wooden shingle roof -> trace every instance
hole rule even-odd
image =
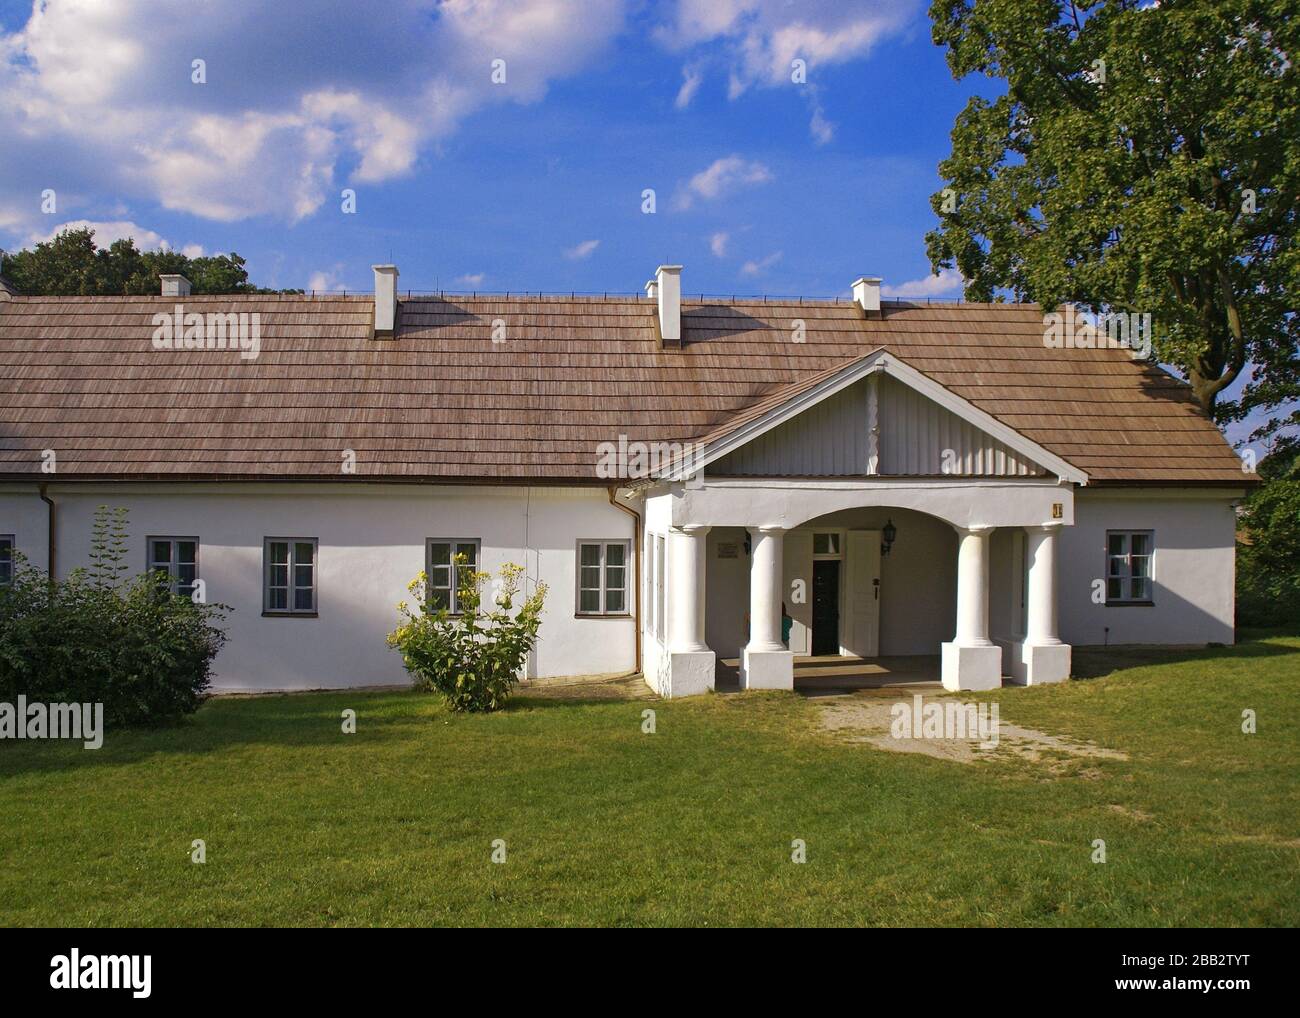
[[[339,471],[344,449],[356,451],[356,478],[596,483],[597,445],[606,441],[695,441],[792,386],[881,347],[1090,475],[1092,483],[1244,483],[1240,462],[1180,381],[1117,350],[1063,350],[1044,347],[1042,312],[1034,305],[884,303],[882,318],[866,319],[855,304],[825,301],[684,301],[682,349],[657,348],[652,301],[640,297],[415,297],[402,300],[396,339],[372,340],[373,301],[365,296],[248,296],[184,297],[185,311],[259,314],[261,355],[247,361],[231,350],[154,350],[154,314],[173,310],[176,299],[156,297],[15,297],[0,301],[0,478],[41,480],[42,450],[56,450],[59,478],[225,477],[350,479]]]

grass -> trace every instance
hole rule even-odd
[[[816,704],[792,694],[746,694],[673,701],[581,701],[522,696],[494,716],[451,716],[434,697],[401,692],[323,694],[215,700],[175,729],[112,733],[95,753],[65,743],[0,743],[0,923],[11,925],[785,924],[1210,926],[1293,925],[1300,919],[1297,751],[1300,746],[1300,637],[1263,632],[1232,649],[1137,654],[1119,671],[1084,682],[971,696],[998,700],[1002,720],[1121,749],[1129,758],[1032,764],[1020,761],[962,764],[871,748],[823,732]],[[1079,652],[1078,671],[1096,675],[1104,659]],[[358,734],[342,735],[340,713],[357,710]],[[1245,708],[1257,712],[1258,734],[1240,732]],[[791,863],[791,841],[807,843],[807,864]],[[206,840],[206,864],[189,861],[195,838]],[[493,839],[505,839],[506,863],[490,862]],[[642,734],[642,710],[656,711],[656,734]],[[1097,838],[1106,841],[1106,864],[1091,861]]]

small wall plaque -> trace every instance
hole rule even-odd
[[[720,542],[717,546],[718,559],[734,559],[738,558],[738,544],[733,542]]]

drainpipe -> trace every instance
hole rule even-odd
[[[42,482],[39,486],[39,495],[41,499],[48,506],[47,521],[47,568],[49,584],[52,590],[55,584],[56,570],[56,504],[47,494],[48,483]]]
[[[609,487],[608,498],[611,505],[631,516],[634,521],[634,532],[633,543],[636,549],[634,568],[634,582],[635,586],[634,597],[635,608],[634,623],[635,649],[635,670],[638,675],[642,672],[641,593],[642,586],[641,579],[643,540],[643,533],[640,514],[629,507],[616,502],[617,487]]]

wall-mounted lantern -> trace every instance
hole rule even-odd
[[[895,540],[897,535],[897,529],[890,519],[882,530],[882,536],[881,553],[885,556],[889,555],[891,547]]]

